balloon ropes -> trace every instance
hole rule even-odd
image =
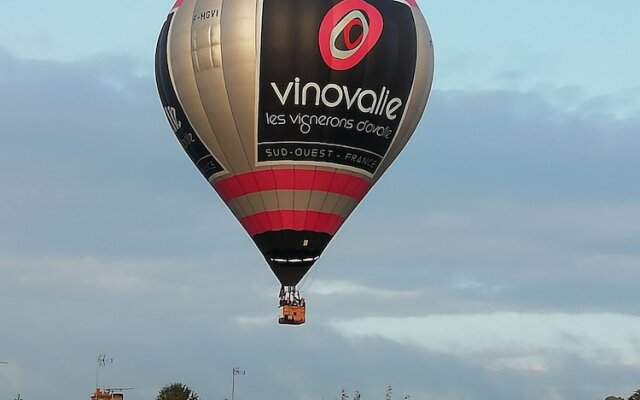
[[[168,121],[182,147],[200,172],[220,196],[253,240],[282,286],[280,293],[281,323],[304,324],[306,305],[296,286],[318,259],[344,222],[401,151],[417,126],[428,99],[433,75],[433,49],[428,27],[414,0],[177,0],[161,30],[156,52],[156,78],[158,91]]]

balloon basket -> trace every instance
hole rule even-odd
[[[301,325],[305,323],[305,306],[292,306],[288,305],[282,307],[282,312],[280,317],[278,321],[280,325]]]
[[[278,322],[282,325],[301,325],[305,323],[306,319],[306,304],[305,299],[301,297],[298,291],[295,287],[282,287],[279,300],[279,307],[281,310],[281,314]]]

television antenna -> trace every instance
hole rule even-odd
[[[103,367],[107,365],[105,364],[109,364],[113,363],[114,359],[112,358],[108,358],[106,354],[99,354],[97,359],[96,380],[96,388],[99,388],[99,377],[100,367]]]
[[[237,375],[246,375],[246,371],[244,370],[240,370],[239,366],[232,369],[232,387],[231,400],[234,400],[235,390],[235,379]]]

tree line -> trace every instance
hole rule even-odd
[[[627,400],[640,400],[640,389],[637,389],[631,396],[626,399]],[[605,400],[626,400],[622,397],[612,396],[608,396],[610,397],[605,398]]]
[[[186,385],[181,383],[176,382],[167,385],[162,388],[157,395],[156,400],[199,400],[199,397],[196,392]],[[388,386],[385,393],[384,400],[392,400],[393,394],[393,390],[391,386]],[[350,397],[346,389],[342,388],[339,400],[350,400]],[[351,400],[365,400],[359,391],[355,391]],[[402,400],[410,400],[410,395],[405,395]],[[605,400],[617,400],[618,398],[613,397],[610,399]],[[638,398],[628,399],[631,400],[640,400],[640,396]]]
[[[199,400],[197,393],[187,386],[181,383],[173,383],[163,387],[157,395],[156,400]],[[614,396],[608,396],[603,400],[640,400],[640,389],[637,389],[633,394],[626,399],[622,397]],[[385,393],[384,400],[392,400],[393,394],[393,390],[391,386],[388,386]],[[342,387],[339,400],[350,400],[349,394],[345,388]],[[359,391],[355,391],[351,400],[364,400],[361,393]],[[410,395],[405,395],[402,400],[410,400]]]

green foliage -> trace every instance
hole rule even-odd
[[[340,400],[349,400],[349,397],[347,392],[345,388],[342,388],[341,393]]]
[[[162,388],[158,394],[155,400],[199,400],[199,396],[189,387],[181,383],[172,383]]]
[[[640,400],[640,389],[638,389],[626,400]],[[625,400],[624,398],[615,396],[609,396],[604,400]]]

